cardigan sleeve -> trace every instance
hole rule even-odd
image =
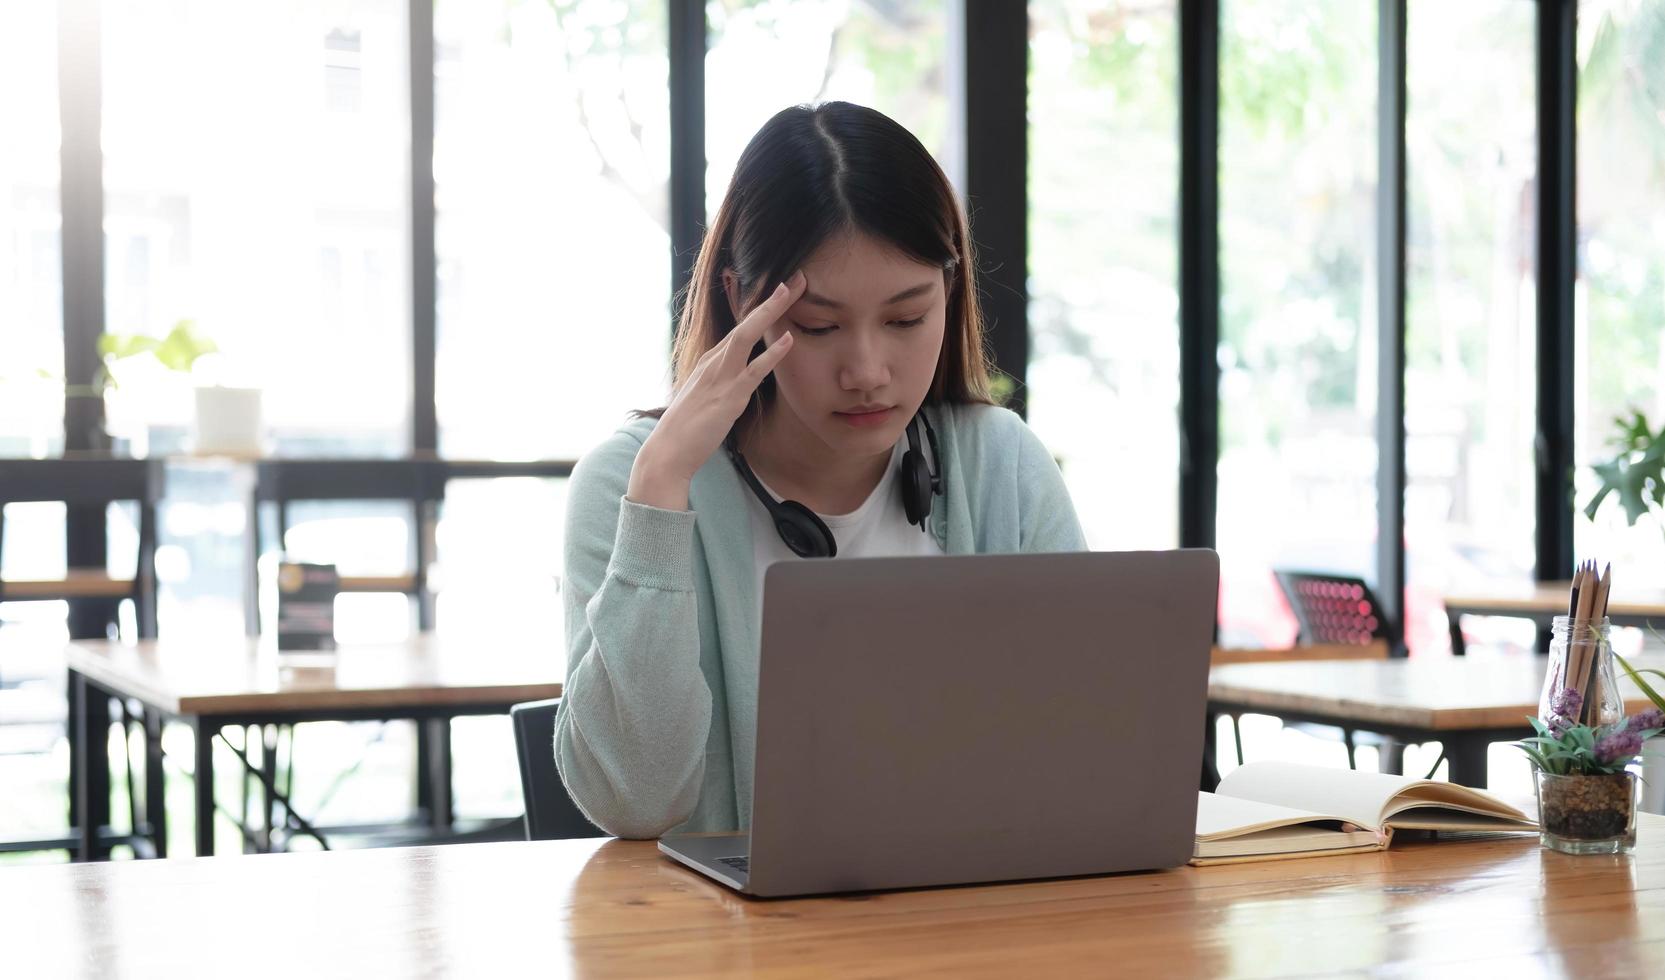
[[[1063,552],[1088,550],[1086,540],[1061,473],[1053,456],[1035,433],[1022,420],[1017,420],[1018,461],[1017,486],[1019,497],[1019,550],[1025,552]]]
[[[619,837],[653,839],[686,820],[697,804],[704,773],[704,758],[712,711],[712,696],[700,668],[700,645],[693,565],[695,514],[691,511],[669,511],[624,500],[629,474],[642,439],[628,429],[620,431],[578,463],[569,482],[565,538],[563,597],[568,662],[563,697],[555,729],[555,759],[561,778],[578,807],[596,826]]]

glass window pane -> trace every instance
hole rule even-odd
[[[409,130],[406,5],[398,0],[240,4],[182,0],[166,4],[103,4],[103,147],[105,156],[107,328],[113,333],[166,334],[179,320],[190,319],[225,352],[214,380],[259,384],[264,390],[264,413],[279,452],[391,455],[407,447],[410,393],[408,179]],[[111,407],[111,423],[132,439],[181,438],[193,410],[189,384],[136,363]]]
[[[1407,642],[1416,654],[1450,648],[1441,596],[1447,591],[1530,577],[1534,566],[1535,298],[1535,8],[1528,0],[1477,0],[1459,5],[1417,0],[1408,8],[1406,466]],[[1531,643],[1531,629],[1520,636],[1517,623],[1473,621],[1470,633]]]
[[[1665,422],[1665,70],[1665,0],[1586,0],[1580,6],[1577,202],[1580,239],[1579,286],[1576,296],[1575,409],[1579,512],[1575,517],[1577,554],[1615,563],[1620,586],[1665,588],[1665,517],[1657,509],[1630,527],[1618,502],[1606,502],[1593,523],[1581,513],[1599,483],[1587,467],[1617,456],[1615,419],[1643,411],[1654,432]]]
[[[1039,0],[1030,4],[1029,187],[1031,361],[1028,370],[1029,422],[1058,458],[1091,546],[1100,549],[1157,549],[1177,546],[1179,353],[1177,317],[1177,12],[1173,0]]]
[[[564,539],[563,516],[565,511],[567,480],[517,477],[450,481],[436,532],[437,569],[433,583],[437,590],[436,629],[474,638],[563,634],[562,606],[559,595]]]
[[[493,4],[441,0],[435,8],[438,315],[437,405],[442,450],[455,458],[576,458],[624,422],[628,411],[663,405],[668,387],[671,270],[667,204],[669,152],[666,5],[655,0],[602,4],[572,1]]]
[[[1295,638],[1295,624],[1271,574],[1274,568],[1326,571],[1374,579],[1376,538],[1376,133],[1377,45],[1376,5],[1345,0],[1238,0],[1222,4],[1220,49],[1221,452],[1218,471],[1217,545],[1222,559],[1221,642],[1242,645],[1285,645]]]
[[[951,138],[945,85],[947,29],[945,0],[922,0],[906,3],[861,3],[850,0],[711,0],[706,7],[711,38],[706,59],[707,212],[715,212],[743,147],[768,118],[789,105],[841,100],[869,106],[889,115],[912,132],[939,161],[945,161]]]
[[[8,94],[0,100],[0,230],[0,456],[46,456],[62,449],[63,359],[62,346],[59,181],[59,124],[56,4],[48,0],[25,0],[0,5],[0,90]]]

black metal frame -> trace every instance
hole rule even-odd
[[[986,344],[997,369],[1010,378],[1014,386],[1006,407],[1025,415],[1028,396],[1026,383],[1029,352],[1028,295],[1027,123],[1028,11],[1024,0],[980,0],[966,3],[963,12],[963,108],[964,135],[965,198],[981,284],[981,305],[986,328]]]
[[[1398,628],[1400,639],[1394,643],[1389,655],[1402,656],[1409,652],[1404,644],[1406,575],[1404,546],[1406,469],[1405,384],[1406,336],[1406,234],[1407,216],[1406,149],[1407,0],[1378,0],[1378,172],[1377,241],[1378,343],[1376,596],[1387,619]]]
[[[1452,783],[1483,788],[1487,785],[1487,750],[1491,743],[1516,740],[1531,733],[1525,725],[1507,728],[1484,727],[1449,729],[1435,729],[1418,726],[1363,721],[1346,715],[1321,711],[1273,710],[1231,699],[1210,697],[1208,701],[1209,734],[1212,739],[1215,719],[1221,715],[1251,713],[1274,715],[1287,723],[1308,723],[1375,733],[1407,744],[1442,743]]]
[[[1572,576],[1574,561],[1573,535],[1574,399],[1574,289],[1577,273],[1576,238],[1576,186],[1577,0],[1537,0],[1537,123],[1538,137],[1536,314],[1537,334],[1537,430],[1535,440],[1535,577],[1540,581],[1562,580]]]
[[[1219,87],[1218,82],[1219,0],[1179,0],[1180,169],[1179,234],[1179,309],[1181,393],[1180,419],[1179,538],[1181,546],[1212,548],[1216,542],[1217,463],[1219,455],[1219,384],[1220,294],[1218,184]]]
[[[462,704],[240,711],[211,715],[177,713],[137,697],[143,709],[148,759],[155,758],[155,767],[147,766],[147,788],[154,779],[142,816],[136,809],[133,834],[122,834],[109,827],[110,759],[98,734],[106,732],[111,721],[107,705],[113,700],[133,698],[73,669],[69,672],[72,691],[82,707],[72,779],[83,812],[92,816],[79,826],[78,853],[83,861],[103,856],[114,843],[138,844],[141,837],[159,854],[166,854],[166,806],[148,813],[150,800],[164,800],[160,744],[161,726],[170,720],[190,725],[195,737],[194,804],[196,816],[196,854],[210,855],[214,848],[213,740],[224,729],[255,726],[279,726],[321,721],[415,721],[420,726],[446,723],[459,716],[507,715],[517,700],[501,699]],[[419,792],[419,814],[426,818],[430,830],[442,833],[452,825],[449,754],[445,754],[420,773],[422,782],[435,784]],[[318,834],[330,829],[307,826],[305,833]],[[438,806],[421,804],[421,797],[440,802]],[[243,760],[265,782],[258,766]]]
[[[99,372],[98,338],[105,332],[105,276],[103,162],[101,149],[102,41],[100,4],[94,0],[66,0],[59,4],[58,73],[61,136],[60,167],[63,356],[66,391],[64,410],[64,447],[71,453],[105,449],[103,399],[92,391]],[[71,505],[66,514],[66,556],[69,567],[102,567],[107,549],[106,517],[102,506]],[[108,604],[95,601],[70,602],[69,627],[72,638],[91,638],[103,635],[108,624]]]
[[[433,157],[435,125],[434,47],[433,0],[410,0],[408,7],[410,158],[410,191],[412,354],[411,448],[417,452],[438,450],[436,390],[437,266],[435,231],[436,209]]]
[[[706,137],[704,68],[708,42],[708,25],[704,0],[668,0],[670,156],[669,219],[671,243],[671,338],[703,236],[706,219],[705,208]]]

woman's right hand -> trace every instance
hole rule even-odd
[[[800,270],[758,304],[721,341],[705,353],[674,394],[663,415],[638,452],[629,478],[627,500],[669,510],[687,510],[689,488],[693,475],[720,446],[759,385],[791,350],[794,335],[788,329],[755,359],[748,362],[748,355],[770,326],[779,321],[804,292],[807,281]]]

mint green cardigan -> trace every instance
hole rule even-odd
[[[624,426],[579,462],[568,486],[563,593],[568,661],[554,744],[556,767],[573,799],[596,826],[623,838],[654,838],[670,832],[741,830],[749,826],[754,762],[760,611],[747,490],[725,454],[716,452],[691,481],[688,512],[664,510],[624,500],[634,458],[656,420],[643,417]],[[928,527],[948,554],[1085,550],[1084,537],[1054,458],[1022,420],[1009,410],[983,405],[954,405],[929,408],[939,438],[944,495],[935,499]]]

